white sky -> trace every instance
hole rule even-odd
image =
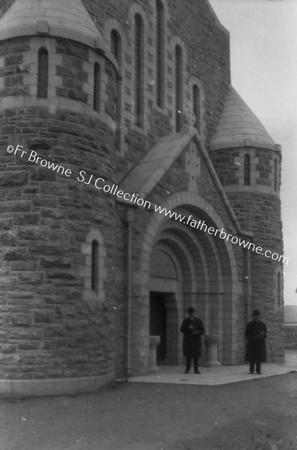
[[[281,190],[283,229],[285,244],[284,254],[290,259],[289,265],[284,266],[285,276],[285,290],[284,294],[285,304],[297,304],[297,242],[297,144],[297,23],[297,0],[209,0],[220,21],[230,31],[231,64],[232,85],[261,121],[275,142],[281,144],[283,157]]]

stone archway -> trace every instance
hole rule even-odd
[[[207,333],[220,335],[219,359],[224,364],[231,364],[235,362],[234,339],[234,328],[235,308],[239,292],[236,261],[232,245],[214,237],[203,231],[195,229],[177,221],[171,220],[159,214],[155,214],[149,223],[145,232],[139,265],[139,269],[134,275],[134,286],[138,293],[142,319],[141,330],[142,339],[137,341],[137,336],[133,332],[136,344],[134,348],[133,360],[140,369],[140,373],[145,373],[148,368],[149,324],[150,319],[151,259],[154,251],[159,250],[165,251],[172,260],[176,268],[177,276],[174,293],[175,299],[175,320],[171,324],[177,328],[183,319],[187,307],[191,305],[195,306],[206,326]],[[223,222],[212,206],[201,197],[187,192],[181,192],[168,197],[163,205],[184,215],[203,219],[207,225],[216,228],[224,228]],[[175,354],[180,356],[176,359],[180,364],[182,357],[182,337],[180,332],[177,336]]]

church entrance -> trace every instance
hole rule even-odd
[[[182,322],[186,316],[187,307],[193,306],[204,323],[207,337],[211,336],[220,337],[217,348],[218,362],[229,365],[237,363],[241,342],[235,339],[237,310],[239,306],[239,297],[242,293],[238,280],[237,268],[233,246],[218,237],[212,236],[203,229],[194,228],[157,214],[152,216],[144,236],[142,250],[140,254],[138,267],[134,273],[135,307],[140,318],[137,326],[132,323],[132,336],[136,344],[132,355],[134,364],[139,373],[149,371],[149,366],[153,340],[149,336],[160,336],[160,342],[157,349],[157,362],[169,366],[183,365],[183,334],[179,331]],[[215,229],[226,229],[226,227],[212,206],[199,196],[195,196],[195,206],[191,195],[185,192],[172,197],[165,206],[175,210],[177,214],[193,218]],[[208,356],[208,342],[204,336],[202,340],[202,358],[206,363]]]
[[[155,291],[150,291],[150,336],[160,336],[160,342],[157,347],[157,364],[177,365],[179,361],[179,322],[176,298],[174,293]]]
[[[150,335],[160,336],[160,342],[157,347],[157,364],[165,364],[167,357],[167,316],[165,294],[160,292],[150,292]]]
[[[160,336],[160,342],[157,348],[157,363],[162,364],[173,365],[178,363],[178,356],[180,352],[179,343],[179,324],[177,300],[178,296],[178,276],[176,266],[168,248],[162,247],[158,247],[154,249],[151,257],[150,274],[150,325],[149,327],[150,335]]]

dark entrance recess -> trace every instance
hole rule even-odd
[[[161,339],[159,344],[157,347],[157,364],[165,364],[167,357],[167,317],[166,308],[165,293],[157,292],[150,292],[150,335],[155,335],[160,336]]]

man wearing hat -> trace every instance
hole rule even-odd
[[[250,374],[254,374],[255,364],[256,366],[256,373],[261,375],[261,363],[266,361],[266,348],[265,341],[267,333],[265,323],[260,320],[261,314],[259,310],[254,310],[253,315],[253,320],[247,324],[245,335],[247,340],[246,353],[246,361],[249,361],[250,367],[249,366]]]
[[[183,343],[183,353],[186,358],[186,364],[185,373],[189,373],[191,368],[191,362],[193,358],[194,372],[200,374],[198,367],[198,360],[201,355],[201,336],[205,333],[203,322],[196,316],[194,307],[189,307],[187,311],[189,317],[184,320],[181,326],[180,331],[184,334]]]

